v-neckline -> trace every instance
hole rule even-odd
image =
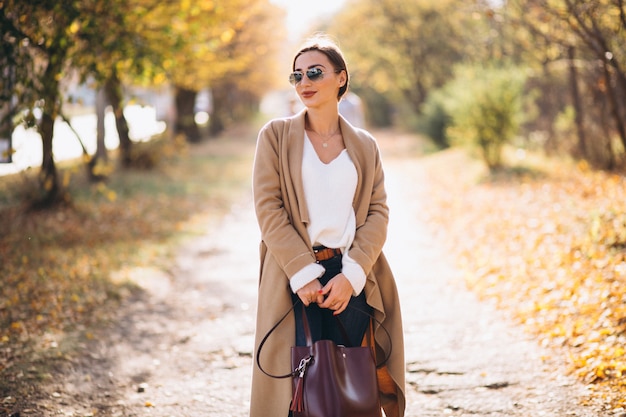
[[[307,141],[312,150],[316,156],[317,160],[322,164],[326,166],[330,165],[334,162],[340,157],[341,157],[343,153],[347,151],[345,147],[332,159],[330,161],[326,162],[321,158],[314,145],[307,133],[305,132],[305,141]]]

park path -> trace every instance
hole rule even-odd
[[[427,190],[428,174],[418,161],[402,159],[388,160],[386,166],[389,201],[392,210],[388,243],[386,249],[391,264],[395,271],[402,303],[406,348],[408,400],[407,416],[424,417],[446,416],[483,417],[518,416],[531,417],[599,416],[598,409],[580,405],[586,393],[584,386],[566,375],[566,371],[557,353],[541,349],[532,338],[492,306],[477,299],[464,285],[462,275],[441,243],[434,238],[432,226],[426,225],[424,213],[429,200]]]
[[[49,388],[49,400],[38,406],[60,415],[76,416],[245,417],[248,410],[254,327],[259,236],[252,208],[251,196],[247,192],[219,225],[181,247],[176,262],[169,271],[139,269],[132,271],[131,276],[145,290],[129,297],[119,312],[120,322],[88,345],[88,361],[78,362]],[[527,335],[491,306],[480,302],[464,286],[459,272],[441,244],[437,242],[423,214],[428,203],[428,174],[410,149],[410,143],[399,145],[383,135],[382,143],[391,215],[389,234],[385,250],[395,274],[401,298],[406,340],[407,379],[407,417],[462,416],[485,417],[515,416],[582,417],[604,415],[589,407],[579,405],[585,394],[585,387],[567,376],[557,354],[543,350]]]

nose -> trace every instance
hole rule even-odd
[[[309,85],[311,82],[311,81],[306,73],[304,73],[302,78],[300,82],[296,84],[299,86],[305,85]]]

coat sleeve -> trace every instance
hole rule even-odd
[[[375,141],[371,137],[369,145],[370,156],[362,159],[361,169],[362,183],[358,195],[356,207],[357,227],[354,241],[349,251],[349,256],[361,266],[367,276],[370,272],[374,264],[380,255],[386,240],[389,216],[389,209],[387,203],[387,195],[384,183],[384,173],[379,150]]]
[[[306,266],[315,262],[314,256],[306,239],[296,229],[293,225],[289,210],[298,210],[289,206],[288,192],[294,189],[291,178],[289,174],[286,147],[282,145],[281,140],[286,140],[286,127],[278,123],[270,123],[261,130],[258,137],[253,169],[253,195],[256,214],[261,233],[261,237],[269,251],[289,278]]]

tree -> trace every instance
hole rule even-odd
[[[582,41],[602,64],[602,72],[606,85],[605,93],[610,105],[610,109],[617,132],[624,148],[626,147],[626,54],[623,47],[626,43],[626,6],[622,0],[600,0],[583,2],[571,0],[565,0],[566,20],[574,35]]]
[[[79,13],[77,1],[67,0],[42,0],[35,3],[17,0],[1,2],[0,9],[0,25],[3,41],[10,43],[6,47],[11,53],[10,58],[17,74],[13,99],[18,103],[13,110],[25,114],[24,123],[36,126],[42,140],[43,158],[39,179],[41,194],[37,202],[37,207],[44,207],[55,204],[65,199],[59,180],[52,152],[52,141],[55,121],[62,109],[62,97],[59,83],[67,66],[68,58],[74,45],[73,36],[77,29]],[[36,110],[41,110],[40,120],[36,120]]]
[[[19,55],[17,46],[12,36],[7,34],[2,30],[3,38],[0,47],[0,68],[3,68],[0,72],[0,140],[8,140],[8,155],[0,154],[0,161],[11,161],[11,137],[13,130],[13,117],[15,113],[14,109],[15,105],[13,96],[17,83],[17,72]],[[3,148],[1,151],[6,152]],[[3,24],[3,19],[0,24]]]
[[[238,97],[237,91],[244,90],[251,84],[249,80],[257,76],[255,68],[270,68],[273,55],[272,46],[280,37],[281,32],[276,20],[280,17],[276,7],[267,0],[236,0],[181,2],[180,8],[175,17],[172,27],[175,46],[171,48],[171,54],[163,64],[169,82],[174,86],[176,109],[175,131],[183,134],[192,141],[199,140],[199,134],[194,119],[194,104],[198,91],[209,87],[213,94],[215,111],[211,116],[211,129],[215,133],[221,130],[227,122],[224,112],[228,112],[233,103],[222,100],[224,91],[229,98]],[[264,92],[273,85],[261,81],[256,86],[255,93]]]
[[[256,112],[262,95],[275,85],[275,74],[279,73],[275,60],[277,53],[276,46],[284,40],[285,33],[277,22],[277,18],[282,15],[279,11],[265,0],[257,0],[246,9],[247,13],[240,13],[233,27],[232,37],[228,43],[224,43],[218,52],[228,64],[221,76],[212,83],[213,101],[213,111],[210,127],[211,134],[217,134],[235,120],[242,120]]]
[[[542,59],[544,67],[567,68],[569,78],[569,86],[571,106],[575,111],[574,120],[576,126],[578,141],[574,151],[584,158],[605,160],[601,164],[610,168],[615,166],[617,148],[613,146],[613,137],[617,137],[623,150],[626,146],[626,56],[622,47],[626,42],[626,6],[622,0],[510,0],[506,8],[508,17],[522,29],[517,36],[527,36],[530,41],[526,51],[545,52]],[[587,140],[588,132],[596,136],[596,140]],[[546,46],[542,48],[535,47],[539,42]]]
[[[122,87],[125,83],[155,85],[170,81],[175,86],[179,111],[175,128],[196,141],[199,135],[193,119],[193,106],[197,92],[210,86],[219,93],[221,82],[231,91],[240,91],[233,96],[257,101],[261,91],[272,86],[258,79],[263,75],[248,76],[253,66],[260,65],[268,68],[273,53],[267,45],[279,31],[273,30],[280,15],[268,0],[212,0],[160,2],[153,0],[73,0],[28,2],[24,0],[11,0],[0,3],[0,26],[4,43],[3,69],[8,75],[17,74],[17,79],[5,78],[2,85],[2,113],[10,109],[0,126],[7,131],[12,129],[7,123],[16,114],[24,114],[23,123],[37,128],[42,137],[43,161],[40,176],[41,206],[50,205],[65,198],[60,186],[52,151],[54,123],[62,113],[63,96],[60,92],[60,82],[67,73],[79,74],[81,81],[91,81],[96,89],[102,89],[107,102],[113,107],[120,143],[120,154],[123,167],[131,165],[132,159],[128,125],[123,115],[124,99]],[[88,165],[94,178],[98,177],[99,160],[107,158],[105,149],[101,147]],[[248,81],[253,78],[258,80],[255,86]],[[6,104],[16,102],[15,108]]]
[[[435,2],[424,0],[365,0],[349,3],[328,30],[339,39],[352,65],[353,82],[359,86],[366,85],[380,93],[385,94],[397,102],[400,97],[409,104],[414,113],[418,113],[428,94],[445,84],[453,75],[453,65],[471,59],[478,59],[478,54],[485,54],[482,50],[489,40],[485,34],[489,33],[481,19],[488,7],[482,2],[467,2],[456,0],[443,0]],[[367,21],[367,30],[354,32],[353,28],[360,26]]]
[[[171,16],[176,9],[172,3],[153,0],[95,0],[81,2],[81,19],[75,34],[77,47],[70,59],[73,69],[79,73],[83,82],[91,80],[95,88],[103,91],[104,101],[112,106],[119,140],[120,159],[122,167],[129,167],[133,164],[132,149],[132,142],[129,136],[129,128],[123,112],[124,106],[123,83],[151,83],[160,72],[159,68],[170,45],[170,22],[161,16]],[[101,176],[94,173],[107,157],[105,148],[101,145],[90,161],[91,173],[95,179]]]

